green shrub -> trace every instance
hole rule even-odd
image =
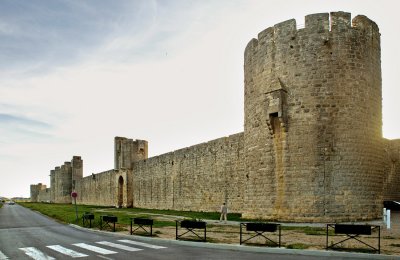
[[[291,249],[305,249],[309,248],[309,245],[301,243],[293,243],[295,244],[290,244],[286,246],[286,248]]]

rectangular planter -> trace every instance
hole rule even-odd
[[[204,229],[206,226],[206,222],[202,221],[196,221],[186,220],[182,220],[180,224],[182,228],[200,229]]]

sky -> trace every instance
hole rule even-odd
[[[65,1],[61,0],[0,0],[0,196],[13,197],[30,197],[30,184],[43,183],[49,185],[49,171],[71,159],[75,155],[82,156],[85,176],[114,168],[114,136],[120,136],[149,141],[149,157],[150,157],[243,131],[243,53],[248,42],[264,29],[286,20],[296,18],[298,26],[304,24],[304,15],[335,11],[351,12],[353,17],[359,14],[365,15],[378,24],[381,32],[383,104],[383,135],[390,139],[400,138],[400,121],[397,114],[400,109],[398,81],[400,54],[398,50],[399,28],[397,1],[387,0],[206,0],[198,1],[192,0],[120,0],[116,1],[96,0]]]

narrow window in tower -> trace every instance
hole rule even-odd
[[[273,133],[275,134],[280,132],[281,125],[280,122],[278,115],[278,112],[274,113],[272,113],[269,115]]]

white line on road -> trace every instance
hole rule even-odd
[[[25,254],[36,260],[51,260],[56,259],[45,254],[39,250],[33,247],[27,247],[25,248],[18,248],[21,250],[25,252]]]
[[[154,245],[146,243],[136,241],[128,240],[119,240],[117,241],[122,242],[135,245],[141,246],[154,249],[159,249],[166,248],[166,247]]]
[[[87,257],[88,255],[66,248],[59,245],[49,245],[51,246],[47,246],[47,247],[65,255],[71,256],[72,258]]]
[[[7,256],[0,251],[0,260],[4,260],[9,259]]]
[[[134,252],[135,251],[139,251],[143,249],[141,249],[132,247],[120,244],[118,244],[106,241],[102,241],[100,242],[96,242],[96,243],[112,247],[128,251]]]
[[[101,255],[97,255],[97,257],[104,259],[110,260],[114,260],[114,259],[106,257]]]
[[[83,243],[77,243],[72,245],[83,248],[87,250],[93,251],[98,253],[101,254],[106,254],[104,255],[111,254],[116,254],[117,252],[109,250],[94,246]]]

